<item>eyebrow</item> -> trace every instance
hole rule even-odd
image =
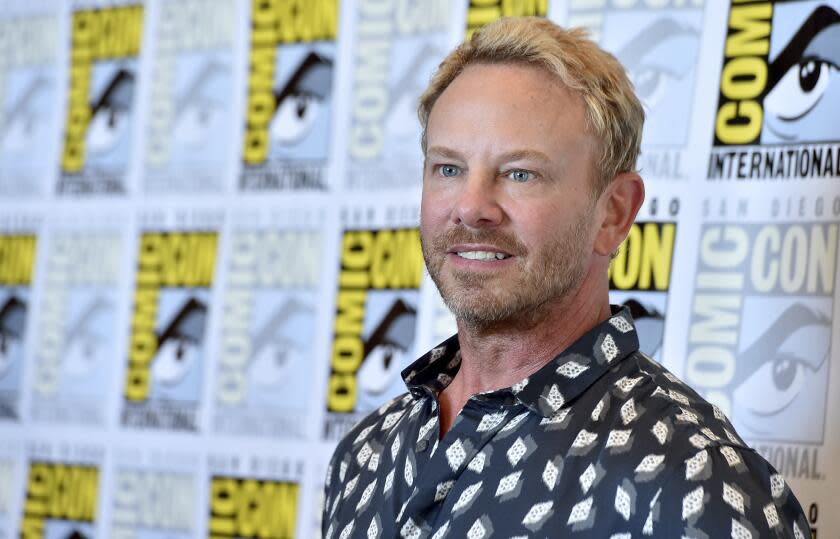
[[[499,156],[499,160],[504,161],[512,161],[524,159],[531,159],[540,161],[549,162],[550,160],[547,155],[537,150],[525,149],[521,149],[503,153]],[[440,146],[433,146],[427,150],[427,156],[433,154],[440,157],[455,159],[463,159],[462,154],[455,150]]]

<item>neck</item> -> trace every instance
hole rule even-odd
[[[457,321],[459,342],[461,354],[461,366],[453,380],[440,396],[441,418],[441,438],[469,398],[476,394],[511,386],[540,369],[593,327],[610,317],[607,283],[601,274],[588,274],[573,296],[543,305],[538,313],[482,327]]]

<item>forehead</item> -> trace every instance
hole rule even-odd
[[[440,95],[431,110],[427,130],[428,146],[437,145],[453,146],[486,144],[489,148],[515,143],[546,151],[589,143],[589,136],[585,131],[584,107],[582,99],[563,84],[558,77],[539,67],[520,64],[474,64],[464,69]]]

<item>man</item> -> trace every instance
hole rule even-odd
[[[577,31],[565,31],[541,19],[504,19],[487,27],[445,58],[419,105],[425,156],[421,219],[422,246],[428,270],[457,320],[459,332],[403,371],[409,391],[366,418],[339,444],[327,475],[323,530],[327,538],[630,537],[805,537],[811,535],[800,506],[780,475],[743,443],[722,413],[640,351],[630,312],[609,307],[607,270],[611,257],[626,235],[644,198],[643,182],[635,172],[644,114],[620,64]]]

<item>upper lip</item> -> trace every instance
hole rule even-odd
[[[449,248],[448,253],[471,252],[481,251],[486,252],[501,253],[508,256],[512,256],[512,254],[505,250],[491,245],[479,244],[458,244]]]

